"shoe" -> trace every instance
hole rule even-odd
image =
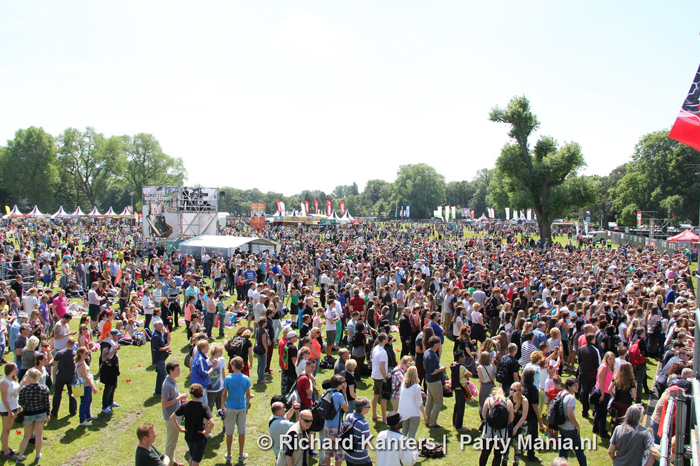
[[[88,420],[86,420],[82,422],[78,425],[88,427],[94,425]]]
[[[470,430],[465,427],[459,427],[461,428],[456,428],[457,431],[462,432],[464,432]]]
[[[226,462],[230,462],[232,459],[232,455],[228,454],[225,454],[225,458]]]
[[[16,461],[17,463],[21,463],[25,461],[26,459],[26,455],[21,456],[23,457],[17,457]]]
[[[244,453],[244,454],[238,457],[238,462],[241,462],[247,459],[249,455],[246,453]]]
[[[317,457],[318,455],[318,453],[316,451],[312,450],[309,453],[309,455],[313,457]]]
[[[121,405],[114,402],[113,402],[111,406],[113,408],[117,408],[121,407]]]
[[[3,453],[3,458],[8,459],[16,459],[17,455],[17,451],[10,449],[9,448],[9,453]]]
[[[538,458],[535,456],[526,456],[525,460],[526,459],[528,461],[538,463],[542,463],[542,460]]]
[[[97,420],[98,418],[97,416],[89,415],[91,416],[87,419],[90,420]]]
[[[444,427],[441,426],[437,424],[427,427],[430,429],[440,430],[444,430]]]
[[[113,414],[113,412],[111,408],[106,408],[102,410],[103,413],[108,414]]]
[[[35,457],[35,462],[39,462],[43,456],[44,455],[40,453],[40,454]]]
[[[589,413],[587,412],[583,412],[582,415],[582,417],[587,418],[589,418]]]

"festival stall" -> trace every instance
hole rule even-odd
[[[50,216],[52,219],[73,218],[77,217],[75,215],[69,214],[64,210],[62,206],[60,206],[57,212]]]
[[[181,242],[178,247],[183,254],[191,255],[197,259],[201,259],[203,252],[221,254],[233,257],[237,248],[246,253],[258,253],[264,251],[279,251],[281,245],[274,241],[263,238],[253,237],[225,236],[205,235],[201,235]]]
[[[35,219],[45,219],[50,217],[50,216],[41,212],[40,211],[36,205],[35,205],[33,209],[29,213],[24,216],[27,217]]]
[[[686,248],[690,253],[694,257],[698,257],[698,244],[700,241],[700,236],[694,233],[688,229],[674,236],[667,238],[667,241],[684,244]]]

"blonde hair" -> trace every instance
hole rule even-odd
[[[400,364],[403,364],[409,367],[411,366],[415,366],[415,361],[413,357],[409,355],[407,355],[400,359]]]
[[[217,342],[210,345],[210,357],[216,357],[218,354],[219,356],[223,354],[224,348],[223,344]]]
[[[35,368],[30,368],[26,373],[23,378],[29,383],[37,383],[39,380],[41,376],[41,372]]]
[[[490,396],[495,398],[502,402],[506,402],[506,398],[502,388],[500,387],[494,387],[491,391]]]
[[[417,369],[415,366],[410,366],[407,370],[404,379],[404,387],[407,388],[419,383],[419,379]],[[347,368],[347,362],[346,365]]]
[[[353,359],[348,359],[345,364],[345,367],[347,371],[352,372],[356,369],[357,365],[357,361]]]

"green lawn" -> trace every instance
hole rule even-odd
[[[132,465],[134,452],[137,444],[135,429],[141,421],[155,423],[158,435],[156,446],[162,450],[165,442],[164,422],[161,415],[160,400],[153,397],[155,377],[154,367],[150,363],[150,346],[138,347],[124,347],[121,351],[121,376],[115,399],[122,407],[115,409],[113,416],[100,413],[101,391],[93,399],[93,415],[99,415],[93,426],[86,428],[78,425],[78,416],[69,417],[67,401],[65,395],[58,418],[51,420],[46,429],[47,440],[44,447],[42,465],[89,465],[102,466],[107,461],[112,465]],[[245,450],[250,456],[246,464],[273,464],[273,454],[268,451],[261,451],[256,445],[257,438],[267,432],[267,421],[270,415],[270,398],[279,392],[280,376],[275,368],[274,383],[253,386],[254,398],[247,422],[247,444]],[[418,432],[419,437],[432,437],[447,446],[447,458],[421,461],[436,465],[459,464],[475,464],[478,460],[479,452],[470,448],[460,451],[460,435],[450,426],[454,398],[447,397],[438,422],[449,430],[431,432],[422,424]],[[215,437],[209,442],[203,465],[224,464],[225,438],[222,432],[222,422],[217,418],[214,431]],[[479,419],[476,401],[467,404],[465,416],[465,427],[471,429],[463,435],[474,438],[478,436]],[[171,357],[182,362],[187,351],[185,334],[181,328],[174,332]],[[607,441],[599,441],[597,450],[587,452],[590,464],[609,464],[607,453]],[[451,362],[452,342],[446,340],[443,364],[447,365]],[[591,420],[580,419],[584,437],[591,437]],[[185,442],[181,436],[176,458],[181,463],[186,452]],[[363,382],[358,386],[359,395],[371,397],[371,387]],[[186,386],[188,370],[184,368],[178,384],[183,392]],[[10,448],[17,448],[21,437],[13,431],[10,438]],[[317,378],[319,382],[331,377],[333,371],[321,369]],[[551,452],[540,452],[539,457],[549,463],[557,454]],[[386,428],[383,424],[369,422],[374,434]],[[237,436],[234,436],[234,458],[237,451]],[[26,453],[29,458],[33,458],[33,446]],[[651,363],[648,369],[651,377],[655,367]],[[228,329],[226,333],[229,337],[234,330]]]

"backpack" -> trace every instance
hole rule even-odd
[[[392,372],[391,370],[384,379],[382,385],[382,399],[388,400],[391,399],[393,370]]]
[[[639,347],[640,339],[638,339],[630,346],[629,353],[629,357],[630,363],[634,366],[638,366],[646,363],[646,358],[642,353]]]
[[[332,420],[336,417],[338,410],[335,408],[332,395],[333,395],[334,391],[328,390],[322,396],[320,400],[320,406],[323,411],[324,420]]]
[[[459,390],[457,389],[463,388],[460,383],[460,368],[464,365],[456,362],[453,362],[450,366],[451,375],[450,380],[453,391]]]
[[[313,421],[309,429],[312,432],[318,432],[322,431],[326,420],[332,420],[337,413],[332,401],[332,391],[328,390],[322,395],[320,399],[315,402],[310,409],[313,417]]]
[[[344,451],[349,451],[351,452],[356,451],[359,442],[356,440],[356,436],[354,434],[354,427],[359,419],[355,419],[351,422],[345,421],[342,426],[339,434],[339,438],[341,447]],[[347,442],[351,442],[351,448],[349,449],[344,448]]]
[[[236,356],[245,357],[245,338],[239,335],[235,336],[225,343],[225,349],[229,357],[232,358]]]
[[[508,364],[510,361],[510,356],[504,356],[501,361],[497,368],[495,378],[498,383],[502,383],[506,380],[508,368]]]
[[[508,426],[509,420],[509,415],[507,406],[507,402],[499,400],[495,400],[492,404],[487,414],[486,422],[488,426],[492,428],[497,430],[504,429]]]
[[[496,301],[494,297],[490,297],[485,303],[485,309],[487,317],[492,318],[498,317],[498,311]]]
[[[564,424],[568,419],[567,415],[565,411],[564,399],[568,393],[565,389],[557,395],[549,404],[548,409],[548,424],[551,429],[556,429],[560,425]]]

